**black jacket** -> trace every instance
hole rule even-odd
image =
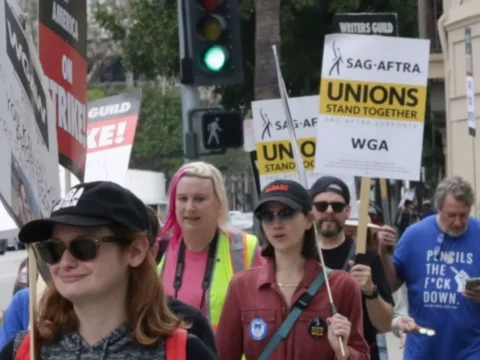
[[[213,333],[209,323],[207,319],[203,315],[200,310],[184,303],[174,298],[169,296],[167,300],[168,302],[168,306],[173,313],[191,325],[191,328],[187,331],[200,339],[214,354],[217,354],[217,350]]]

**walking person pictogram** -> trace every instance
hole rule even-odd
[[[222,130],[219,125],[219,120],[221,120],[217,117],[213,122],[209,124],[207,128],[209,132],[209,137],[207,143],[207,145],[210,145],[213,139],[214,141],[214,138],[217,145],[220,145],[220,141],[218,136],[218,132],[222,132]]]
[[[262,109],[260,109],[260,114],[263,120],[263,128],[261,136],[261,139],[264,140],[266,134],[268,133],[269,138],[271,138],[271,133],[270,129],[272,125],[271,121],[270,120],[267,115],[263,113]]]
[[[343,61],[342,56],[340,52],[340,48],[336,48],[335,46],[336,42],[334,41],[332,46],[335,58],[334,56],[334,58],[332,66],[329,72],[329,76],[331,76],[333,71],[336,69],[337,74],[339,77],[340,73],[340,64],[344,62]]]

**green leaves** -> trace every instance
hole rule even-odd
[[[133,0],[128,3],[128,8],[115,8],[105,5],[98,5],[94,12],[94,17],[101,27],[111,34],[112,38],[120,43],[123,51],[124,65],[136,75],[142,75],[148,79],[153,79],[157,76],[173,77],[178,75],[179,62],[178,57],[178,28],[176,7],[169,2],[144,0]]]
[[[128,8],[108,8],[104,5],[98,6],[94,12],[95,20],[117,40],[122,48],[125,66],[137,76],[143,76],[148,79],[153,79],[158,76],[179,77],[179,54],[177,12],[175,1],[132,0],[128,4]],[[306,0],[282,0],[281,17],[281,30],[282,42],[281,51],[283,72],[291,96],[309,95],[318,93],[324,35],[332,32],[332,18],[335,12],[356,12],[355,0],[332,0],[328,1]],[[241,85],[217,88],[216,90],[222,97],[222,103],[227,108],[235,108],[247,111],[253,98],[254,55],[255,41],[255,25],[254,2],[259,0],[241,0],[240,4],[243,52],[245,72],[245,83]],[[367,11],[392,11],[399,13],[401,36],[416,36],[416,0],[363,0],[362,5],[358,12]]]
[[[357,10],[355,0],[281,0],[281,65],[286,84],[291,96],[318,95],[324,35],[333,32],[332,19],[335,12],[398,12],[400,36],[417,37],[417,24],[416,0],[361,0],[361,7]],[[122,6],[98,5],[94,11],[94,19],[121,47],[124,66],[138,77],[154,81],[159,76],[170,78],[179,78],[179,50],[176,0],[131,0]],[[170,90],[163,95],[160,90],[152,87],[144,89],[140,121],[132,157],[132,167],[162,171],[166,172],[168,176],[180,166],[183,161],[181,102],[178,92]],[[244,69],[245,73],[245,83],[240,85],[216,88],[216,93],[220,95],[222,104],[226,109],[241,109],[245,114],[249,111],[254,92],[255,38],[255,24],[254,1],[270,1],[268,0],[240,0],[240,5]],[[240,168],[249,163],[242,151],[230,151],[222,157],[209,157],[204,159],[227,169]]]
[[[181,109],[181,99],[178,91],[169,91],[162,95],[162,90],[154,87],[144,87],[142,93],[142,103],[140,116],[133,148],[130,167],[138,169],[142,169],[165,172],[167,177],[171,176],[176,169],[183,163],[183,143]]]
[[[89,102],[90,101],[100,99],[104,97],[105,97],[105,91],[104,89],[92,88],[93,89],[88,89],[88,93],[87,93]]]

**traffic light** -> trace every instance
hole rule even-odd
[[[182,73],[191,71],[190,76],[184,77],[197,86],[228,85],[243,83],[243,71],[239,11],[238,0],[185,0],[186,17],[184,21],[185,39],[187,44],[186,51],[186,56],[192,59],[189,69],[182,68]]]
[[[229,148],[237,148],[242,147],[244,142],[243,129],[243,118],[241,113],[237,111],[212,111],[203,113],[201,118],[202,124],[202,143],[205,150],[223,150]]]

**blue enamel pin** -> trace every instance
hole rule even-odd
[[[263,319],[259,318],[254,318],[251,322],[249,326],[249,334],[252,339],[256,341],[260,341],[264,339],[267,335],[268,331],[268,327],[266,323]]]

